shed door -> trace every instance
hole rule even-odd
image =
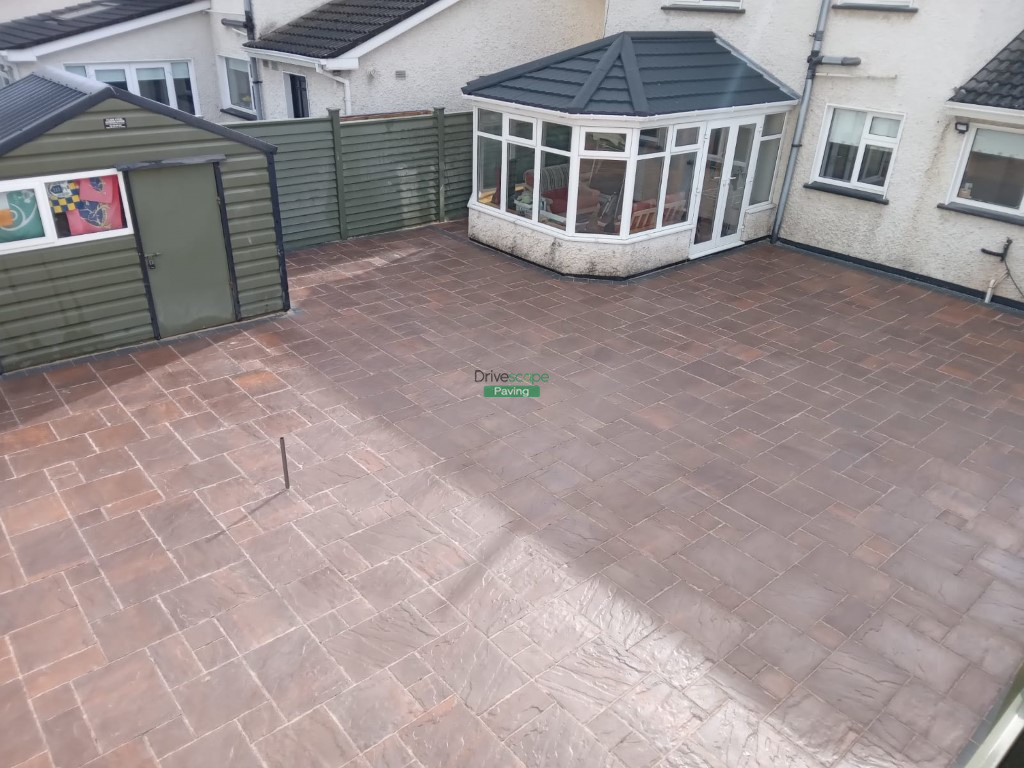
[[[160,335],[164,337],[224,324],[234,321],[234,307],[227,255],[214,167],[209,163],[130,171],[129,178],[135,221],[146,263]]]

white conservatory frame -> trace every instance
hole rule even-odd
[[[782,135],[790,128],[788,115],[797,100],[741,107],[641,117],[576,114],[547,110],[470,95],[474,109],[472,195],[468,205],[469,209],[563,240],[611,244],[636,243],[685,233],[689,242],[697,226],[699,203],[707,161],[709,128],[728,122],[756,123],[740,214],[740,226],[748,210],[764,210],[773,204],[784,140],[780,141],[768,201],[747,207],[756,171],[765,118],[773,113],[787,116]],[[479,141],[481,137],[501,142],[499,189],[504,185],[508,167],[509,145],[523,146],[534,150],[534,175],[538,187],[544,152],[566,156],[570,162],[565,230],[542,223],[539,189],[535,191],[530,218],[506,211],[504,204],[499,207],[480,202]],[[620,229],[616,235],[576,231],[578,195],[581,161],[600,158],[626,161],[625,177],[617,214]],[[630,234],[637,163],[643,159],[663,157],[657,221],[653,229]],[[695,167],[686,221],[662,227],[671,157],[695,152]],[[625,152],[594,151],[582,148],[585,132],[622,133],[626,135]],[[541,145],[542,122],[555,123],[573,129],[569,153]],[[639,155],[639,140],[642,130],[669,128],[664,151]],[[502,136],[479,131],[479,119],[481,109],[502,114]],[[534,126],[532,140],[511,136],[508,128],[510,119],[528,122]],[[676,130],[695,127],[699,135],[696,143],[675,148]]]

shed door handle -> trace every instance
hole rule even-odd
[[[145,258],[149,269],[152,270],[156,268],[156,264],[155,259],[161,255],[160,252],[155,252],[151,253],[145,254]]]

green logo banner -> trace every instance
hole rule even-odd
[[[484,387],[484,397],[540,397],[540,385],[492,385]]]

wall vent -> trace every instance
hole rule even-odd
[[[399,80],[403,80],[407,79],[407,72],[404,70],[397,70],[395,73],[395,78]]]

